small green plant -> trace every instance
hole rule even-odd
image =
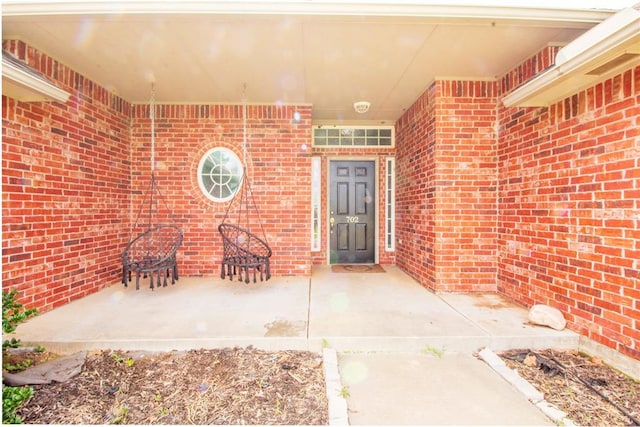
[[[341,398],[348,399],[350,396],[350,394],[348,386],[344,386],[340,389],[339,394]]]
[[[17,290],[14,289],[8,292],[3,291],[2,296],[2,326],[3,334],[13,333],[19,324],[24,322],[29,318],[35,316],[37,312],[36,308],[28,309],[24,309],[24,306],[16,300]],[[11,387],[3,385],[3,424],[17,424],[22,423],[22,419],[18,412],[21,407],[33,396],[33,388],[28,386],[22,387]],[[3,356],[8,348],[18,348],[21,344],[20,339],[13,338],[3,340],[2,347]],[[32,361],[28,359],[18,364],[2,366],[9,371],[22,370],[32,365]]]
[[[323,350],[325,348],[329,348],[329,341],[325,338],[323,338],[322,341],[322,346]]]
[[[125,360],[124,359],[120,354],[116,352],[112,352],[111,355],[112,359],[117,363],[121,363]]]
[[[2,298],[2,304],[3,308],[2,315],[2,323],[3,333],[6,334],[13,333],[19,324],[24,322],[29,318],[35,316],[37,313],[37,309],[33,308],[29,309],[24,309],[24,306],[16,300],[17,290],[15,288],[9,292],[3,291]],[[20,346],[20,340],[12,337],[11,339],[3,340],[3,353],[8,348],[16,348]]]
[[[135,362],[133,358],[130,357],[125,359],[122,355],[116,352],[112,352],[111,355],[112,359],[118,364],[123,363],[128,367],[129,367],[133,366]]]
[[[34,350],[36,351],[34,352],[40,353],[44,353],[46,350],[46,348],[40,345],[37,345]]]
[[[125,406],[122,406],[117,412],[115,417],[110,421],[110,424],[125,424],[126,418],[128,414],[129,410],[129,408]]]
[[[18,412],[21,407],[33,396],[33,388],[28,386],[22,387],[12,387],[3,385],[3,424],[22,424],[22,419]]]
[[[435,356],[439,358],[441,358],[444,356],[445,352],[446,351],[444,347],[440,349],[429,345],[425,345],[422,349],[421,352],[424,354],[430,354]]]
[[[33,363],[34,362],[30,359],[26,359],[21,362],[14,364],[3,364],[3,369],[8,371],[9,372],[23,371],[24,370],[30,367]]]

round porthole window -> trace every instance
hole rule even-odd
[[[224,148],[218,147],[210,150],[201,158],[198,167],[198,181],[201,191],[211,200],[217,202],[223,202],[232,198],[239,188],[242,180],[243,170],[240,160],[231,150]]]

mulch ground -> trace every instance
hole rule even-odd
[[[67,382],[34,387],[35,394],[21,410],[24,422],[36,424],[228,424],[291,425],[328,425],[328,408],[321,356],[315,353],[296,351],[269,352],[251,348],[235,349],[201,350],[150,354],[137,352],[100,351],[89,354],[82,372]],[[570,419],[582,426],[617,425],[635,425],[640,417],[640,383],[597,359],[572,351],[538,350],[511,350],[500,354],[504,361],[543,393],[547,401],[567,413]],[[2,364],[17,364],[29,357],[36,365],[56,356],[48,353],[22,352],[4,359]]]
[[[34,395],[21,411],[24,423],[51,424],[216,424],[313,425],[328,424],[328,410],[321,355],[309,352],[295,351],[268,352],[251,348],[203,350],[151,354],[115,351],[100,351],[89,354],[82,372],[67,382],[34,386]]]
[[[640,425],[640,382],[605,364],[599,359],[574,351],[541,350],[537,351],[523,350],[511,350],[500,354],[508,367],[514,369],[537,389],[544,394],[545,400],[566,413],[571,420],[582,426],[617,426]]]

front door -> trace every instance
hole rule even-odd
[[[329,229],[330,235],[330,263],[375,263],[375,161],[330,161]]]

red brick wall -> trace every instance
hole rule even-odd
[[[272,249],[271,270],[273,275],[311,275],[310,236],[311,165],[309,148],[311,137],[311,106],[248,105],[247,110],[247,144],[249,176],[255,204],[250,203],[249,218],[253,223],[247,227],[262,238],[263,233],[258,220],[258,216],[269,244]],[[219,203],[211,201],[202,194],[197,181],[197,167],[202,156],[213,147],[225,147],[231,149],[243,161],[243,108],[239,105],[156,105],[155,173],[159,188],[176,223],[184,232],[183,245],[177,254],[181,274],[186,276],[219,275],[222,252],[222,242],[217,230],[230,202]],[[136,215],[151,174],[150,155],[151,151],[149,105],[138,105],[133,109],[132,130],[133,197],[132,203]],[[294,123],[293,118],[296,111],[300,114],[300,120]]]
[[[491,291],[496,289],[497,260],[497,165],[495,137],[496,105],[497,86],[495,82],[485,81],[437,81],[438,89],[436,101],[436,175],[435,179],[436,195],[436,265],[437,289],[441,291]]]
[[[397,159],[397,264],[424,285],[438,291],[463,291],[498,290],[528,307],[538,302],[561,308],[572,329],[634,358],[640,358],[640,152],[638,122],[640,114],[640,67],[635,67],[546,108],[505,108],[498,99],[552,65],[558,47],[547,47],[512,70],[495,83],[436,81],[399,120],[396,127]]]
[[[495,110],[497,85],[493,82],[437,81],[397,123],[398,158],[397,173],[398,192],[397,203],[398,265],[427,287],[440,291],[470,291],[495,290],[497,269],[496,259],[497,213],[497,171],[495,139]]]
[[[640,67],[635,67],[546,108],[501,108],[499,145],[500,181],[499,290],[525,305],[544,303],[559,308],[568,320],[569,327],[597,341],[635,358],[640,358],[640,135],[638,128],[640,113]]]
[[[6,41],[2,45],[72,94],[68,102],[21,103],[3,96],[3,169],[2,264],[3,290],[18,288],[22,302],[43,312],[119,282],[121,270],[120,254],[129,238],[151,176],[151,130],[148,105],[132,106],[83,76],[21,42]],[[229,203],[214,203],[204,197],[197,184],[196,169],[201,156],[210,148],[222,146],[232,149],[242,159],[243,124],[242,106],[200,105],[156,105],[155,177],[166,204],[160,202],[158,212],[166,218],[168,212],[184,232],[184,243],[177,255],[182,276],[219,274],[222,249],[217,227]],[[311,106],[248,106],[247,123],[249,162],[253,193],[267,239],[274,253],[271,259],[273,275],[309,275],[311,267],[310,244],[310,166]],[[292,121],[295,111],[301,114],[298,122]]]
[[[3,289],[19,289],[22,302],[43,312],[86,295],[111,284],[119,278],[118,254],[126,238],[124,227],[128,220],[129,204],[129,104],[56,61],[20,42],[4,41],[3,47],[46,75],[71,94],[69,102],[24,103],[2,96],[2,273]]]
[[[523,304],[546,303],[562,309],[572,328],[631,357],[640,358],[640,152],[638,124],[640,109],[640,67],[630,69],[547,108],[504,108],[498,98],[548,66],[558,48],[546,48],[496,82],[436,81],[407,111],[396,125],[396,253],[386,253],[380,237],[380,263],[394,262],[427,287],[439,291],[498,290]],[[3,220],[3,289],[18,288],[25,303],[45,311],[119,281],[120,253],[129,238],[129,230],[150,177],[150,123],[147,105],[132,106],[103,88],[21,42],[6,42],[2,45],[72,93],[69,103],[21,103],[3,96]],[[328,157],[361,154],[310,149],[311,106],[249,106],[247,125],[253,190],[273,256],[274,275],[309,275],[312,262],[323,263],[327,253],[310,253],[311,154],[323,156],[323,197],[326,201],[326,164]],[[200,194],[195,174],[200,156],[215,145],[230,148],[242,157],[242,106],[198,105],[158,105],[156,112],[156,176],[170,211],[186,234],[178,256],[182,275],[218,274],[221,250],[216,228],[228,205],[210,202]],[[394,152],[381,150],[378,155],[380,207],[384,206],[384,157]],[[301,122],[292,122],[294,110],[301,114]],[[384,229],[384,214],[379,215],[381,234]]]
[[[396,264],[423,285],[431,289],[436,289],[437,285],[436,278],[436,189],[435,185],[436,167],[436,114],[435,110],[436,96],[436,85],[434,84],[405,112],[396,125]]]

